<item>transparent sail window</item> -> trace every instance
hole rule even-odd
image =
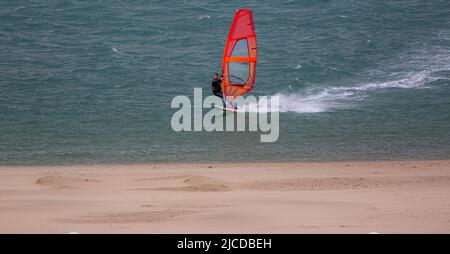
[[[237,41],[233,49],[231,56],[240,57],[247,57],[249,56],[248,49],[248,43],[246,39],[242,39],[242,40]]]
[[[249,73],[249,63],[245,62],[230,62],[229,65],[229,72],[230,84],[241,85],[245,84],[248,79]]]

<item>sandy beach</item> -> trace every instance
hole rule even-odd
[[[383,233],[450,233],[450,161],[399,161],[391,162],[228,164],[178,164],[59,166],[0,166],[0,233],[66,233],[70,232],[89,233],[364,233],[374,232]]]

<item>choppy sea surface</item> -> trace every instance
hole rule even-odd
[[[354,1],[329,0],[306,1],[124,1],[0,1],[0,164],[63,164],[96,163],[309,161],[450,159],[450,0],[380,1],[376,0]],[[170,125],[172,114],[177,110],[170,107],[171,100],[178,95],[193,96],[194,87],[203,87],[205,96],[209,91],[212,73],[219,72],[224,45],[232,18],[237,8],[253,9],[259,50],[256,87],[251,95],[280,95],[280,136],[276,143],[260,143],[260,132],[174,132]]]

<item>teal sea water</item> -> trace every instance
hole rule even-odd
[[[450,159],[450,0],[380,1],[376,0],[356,1],[213,1],[18,1],[0,1],[0,164],[142,163],[149,162],[246,162],[269,161],[324,161]],[[175,95],[193,96],[194,87],[209,89],[213,72],[219,72],[224,43],[236,8],[251,8],[254,13],[259,53],[257,72],[257,86],[251,93],[255,95],[279,95],[281,100],[280,137],[276,143],[259,143],[260,133],[246,132],[172,132],[170,121],[175,110],[169,106]]]

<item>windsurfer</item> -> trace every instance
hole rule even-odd
[[[222,92],[222,79],[217,72],[216,74],[215,72],[214,77],[214,78],[211,85],[212,90],[213,94],[221,98],[223,97]]]

